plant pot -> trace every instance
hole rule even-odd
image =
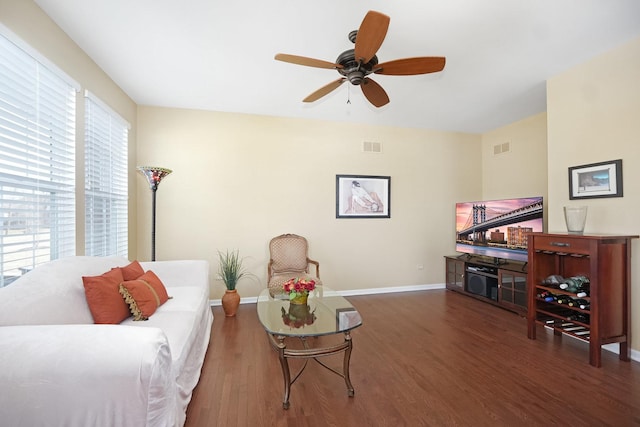
[[[240,301],[240,297],[236,290],[226,290],[221,300],[222,306],[226,317],[232,317],[236,315],[237,311]]]

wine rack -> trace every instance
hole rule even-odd
[[[533,233],[529,236],[528,312],[528,337],[535,340],[537,325],[552,329],[556,335],[568,335],[589,343],[589,364],[601,367],[601,348],[603,344],[620,343],[619,359],[628,361],[630,357],[630,269],[631,245],[630,240],[639,236],[619,236]],[[548,283],[548,278],[555,275],[565,278],[583,276],[588,279],[589,292],[587,296],[561,288],[558,283]],[[584,307],[566,304],[579,300]]]
[[[590,341],[590,310],[582,309],[576,306],[570,306],[566,304],[560,304],[554,301],[547,301],[536,296],[536,310],[539,314],[538,322],[546,327],[580,339],[586,341]],[[576,300],[581,299],[586,301],[590,301],[590,297],[586,297],[578,298],[576,293],[566,291],[556,286],[546,285],[536,285],[537,291],[545,291],[556,296],[567,296]]]

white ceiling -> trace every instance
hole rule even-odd
[[[316,0],[34,0],[137,104],[305,118],[479,133],[493,129],[546,110],[545,79],[640,36],[640,0]],[[415,56],[446,56],[447,62],[444,72],[417,76],[372,76],[387,92],[392,102],[378,110],[369,104],[358,87],[346,84],[313,104],[303,104],[301,100],[315,90],[341,76],[334,70],[305,67],[273,60],[275,53],[300,55],[333,62],[342,51],[354,47],[347,37],[350,31],[358,28],[367,10],[376,10],[392,17],[387,36],[377,54],[380,62]]]

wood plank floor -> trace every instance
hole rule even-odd
[[[200,380],[188,409],[186,427],[223,426],[607,426],[640,426],[640,362],[620,362],[616,354],[603,350],[603,368],[589,366],[587,344],[567,337],[557,337],[540,326],[537,340],[527,340],[525,319],[515,314],[450,291],[433,291],[347,297],[363,316],[363,325],[352,332],[354,347],[351,360],[351,378],[356,395],[349,399],[343,379],[312,362],[292,387],[289,411],[282,408],[283,380],[278,358],[257,318],[255,304],[242,304],[236,318],[225,318],[221,307],[215,307],[211,341]],[[323,359],[332,366],[341,368],[341,355]],[[292,373],[302,361],[292,360]]]

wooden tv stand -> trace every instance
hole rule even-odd
[[[445,266],[446,288],[512,311],[524,316],[527,310],[527,262],[515,262],[502,259],[498,259],[499,263],[495,263],[493,258],[465,254],[457,256],[445,256]]]

